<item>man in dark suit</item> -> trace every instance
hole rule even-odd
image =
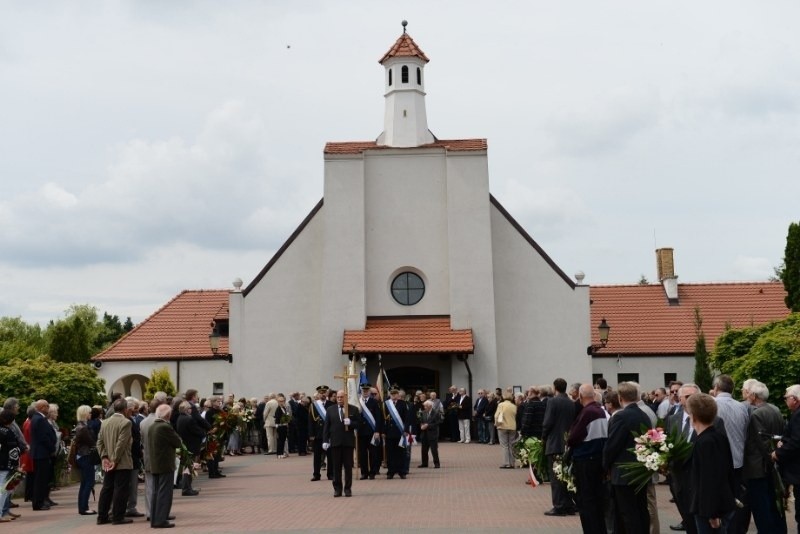
[[[545,444],[545,454],[547,458],[551,490],[552,508],[544,513],[549,516],[563,516],[576,513],[576,508],[567,490],[566,484],[558,480],[553,471],[553,464],[557,456],[562,456],[565,451],[564,435],[568,432],[576,416],[576,406],[573,400],[566,395],[567,383],[563,378],[556,378],[553,383],[556,395],[547,402],[544,417],[542,439]]]
[[[102,422],[97,441],[97,450],[101,458],[104,472],[103,486],[98,499],[97,524],[106,524],[110,522],[116,525],[120,524],[131,523],[131,519],[125,518],[125,514],[130,486],[130,477],[133,466],[131,453],[132,449],[132,423],[129,417],[128,403],[123,397],[113,402],[113,414]]]
[[[456,386],[453,385],[449,387],[443,404],[445,412],[444,416],[447,423],[446,427],[448,431],[448,435],[451,442],[455,442],[459,441],[459,433],[457,411],[459,399]]]
[[[693,516],[690,511],[690,465],[688,459],[684,462],[670,465],[670,487],[677,507],[682,520],[679,525],[670,525],[671,530],[679,531],[684,530],[690,534],[696,534],[697,528]],[[679,402],[677,410],[673,415],[668,416],[666,424],[667,433],[680,432],[686,440],[691,440],[695,437],[691,425],[690,418],[684,409],[685,403],[689,396],[700,391],[694,384],[687,384],[678,388],[678,398]]]
[[[200,453],[208,428],[208,423],[198,415],[198,420],[192,416],[192,405],[187,401],[182,401],[178,407],[179,414],[176,424],[176,430],[189,452],[196,458]],[[200,490],[192,488],[192,478],[191,474],[183,473],[181,485],[183,496],[194,496],[198,495]]]
[[[787,388],[784,397],[785,402],[791,413],[790,418],[777,449],[771,454],[772,460],[777,461],[785,483],[792,484],[795,504],[795,520],[800,531],[800,385],[796,384]]]
[[[358,429],[358,458],[361,475],[360,479],[374,479],[378,472],[381,464],[380,453],[380,446],[377,444],[383,431],[383,417],[378,402],[370,395],[371,385],[365,382],[361,387],[361,396],[359,400],[362,422]]]
[[[173,490],[173,473],[175,469],[175,449],[181,447],[181,439],[169,423],[171,408],[164,403],[156,408],[155,418],[147,433],[147,447],[151,473],[153,478],[153,496],[149,513],[151,521],[151,528],[170,528],[175,525],[168,521],[172,504]]]
[[[45,400],[38,400],[35,404],[35,411],[32,416],[31,423],[31,434],[30,453],[34,463],[33,488],[33,510],[49,510],[51,501],[49,496],[53,457],[57,442],[57,438],[53,429],[48,420],[49,403]]]
[[[420,440],[422,447],[421,453],[422,461],[418,468],[428,468],[428,451],[430,450],[435,468],[440,468],[440,463],[438,451],[439,426],[442,421],[441,413],[437,410],[434,410],[432,401],[426,400],[423,404],[423,409],[420,415]]]
[[[644,489],[637,493],[633,485],[625,478],[619,464],[636,461],[636,457],[632,450],[634,446],[634,436],[641,434],[643,428],[651,428],[650,418],[637,406],[639,395],[637,386],[624,381],[618,385],[618,393],[622,409],[615,413],[608,424],[608,438],[603,453],[603,470],[610,473],[617,525],[624,525],[625,532],[634,533],[648,533],[650,526],[650,518],[648,510],[647,493]]]
[[[312,445],[313,459],[313,473],[311,481],[319,481],[321,478],[321,469],[324,462],[327,466],[331,466],[330,453],[322,448],[323,440],[324,425],[327,415],[327,408],[332,405],[328,400],[328,387],[322,384],[316,388],[317,394],[308,407],[309,418],[308,416],[309,439]],[[329,481],[333,479],[332,472],[327,468]]]
[[[323,448],[331,451],[332,466],[334,473],[333,485],[334,489],[334,497],[341,497],[343,488],[345,497],[351,497],[352,477],[355,443],[355,429],[359,427],[360,419],[358,408],[352,405],[346,404],[347,396],[343,389],[336,392],[336,405],[327,408],[323,434]],[[344,484],[342,478],[342,469],[344,469]]]
[[[487,392],[480,388],[477,393],[478,396],[474,404],[473,415],[476,422],[479,443],[489,443],[490,439],[491,426],[489,421],[485,418],[488,401],[486,396]]]
[[[393,479],[395,474],[399,474],[401,479],[405,479],[407,474],[405,469],[406,449],[401,442],[404,437],[407,441],[410,428],[410,415],[407,403],[400,398],[399,386],[392,386],[390,390],[391,399],[385,402],[386,417],[385,422],[385,432],[387,463],[387,479]]]

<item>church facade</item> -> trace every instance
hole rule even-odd
[[[390,380],[409,388],[445,390],[450,384],[476,388],[547,383],[559,375],[571,382],[591,380],[592,363],[585,350],[590,341],[588,286],[574,284],[490,193],[486,139],[439,140],[429,131],[425,103],[425,69],[428,58],[405,31],[380,61],[384,69],[385,110],[383,131],[375,141],[327,143],[324,150],[324,197],[252,282],[230,293],[228,339],[231,357],[229,389],[247,395],[294,388],[309,391],[318,383],[331,384],[352,355],[365,362],[368,378],[373,382],[381,365]]]

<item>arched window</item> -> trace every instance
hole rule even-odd
[[[409,75],[408,66],[403,66],[401,70],[401,81],[404,85],[405,84],[409,82]]]
[[[389,69],[388,74],[388,85],[391,86],[392,86],[393,80],[392,73],[392,69]]]
[[[421,69],[418,67],[417,66],[416,72],[417,80],[417,84],[420,85],[421,85]]]

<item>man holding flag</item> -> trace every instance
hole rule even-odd
[[[384,428],[384,420],[378,402],[370,395],[371,384],[367,383],[365,375],[362,370],[361,395],[357,401],[361,412],[362,422],[358,429],[358,459],[361,475],[359,480],[374,479],[378,472],[381,463],[380,454],[380,436]]]
[[[393,479],[395,474],[399,474],[401,479],[405,479],[407,474],[405,466],[406,454],[406,448],[409,444],[408,439],[410,423],[408,406],[406,402],[399,398],[399,387],[393,385],[390,390],[391,399],[385,403],[387,415],[385,431],[388,473],[386,479]]]

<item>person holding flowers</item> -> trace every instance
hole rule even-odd
[[[718,409],[717,402],[709,394],[697,393],[687,399],[685,407],[690,416],[692,425],[697,436],[692,452],[690,477],[692,496],[690,511],[694,514],[697,531],[701,534],[716,532],[725,533],[736,509],[735,486],[731,449],[727,437],[715,428],[714,421]]]
[[[621,464],[628,463],[636,461],[634,436],[640,434],[642,428],[651,428],[650,418],[636,405],[639,399],[638,386],[629,382],[621,382],[617,391],[622,409],[609,420],[607,441],[603,451],[603,470],[610,473],[616,524],[624,526],[625,533],[640,534],[649,532],[650,522],[646,490],[637,491],[635,484],[625,477]]]

